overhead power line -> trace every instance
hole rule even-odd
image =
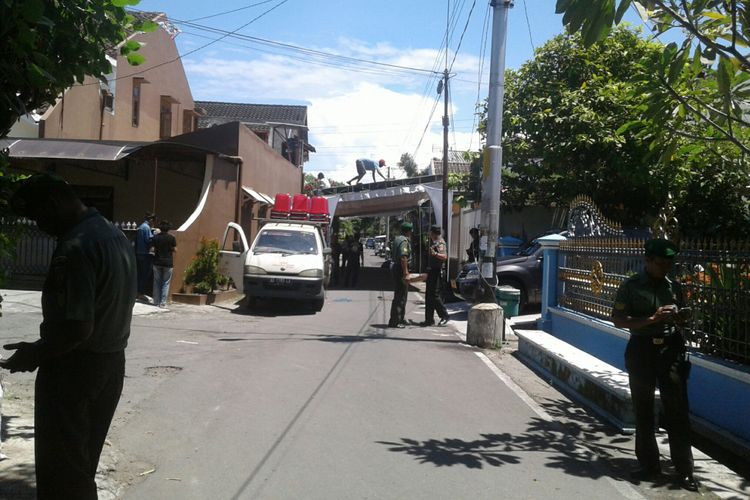
[[[209,15],[204,16],[196,18],[189,20],[192,22],[212,18],[222,16],[228,14],[237,12],[248,9],[274,1],[275,0],[264,0],[259,2],[248,5],[243,7],[237,8],[230,10]]]
[[[253,42],[258,44],[301,53],[310,56],[316,56],[346,63],[353,63],[369,65],[409,72],[424,74],[431,74],[436,72],[434,71],[425,69],[370,60],[337,54],[304,47],[296,45],[248,35],[236,33],[240,28],[231,32],[216,28],[178,19],[170,19],[173,23],[220,35],[246,41]]]
[[[140,75],[158,68],[177,61],[206,48],[220,41],[229,36],[234,34],[252,24],[266,15],[289,1],[290,0],[280,0],[277,4],[271,7],[238,28],[221,36],[221,37],[214,39],[205,44],[172,59],[131,74],[124,76],[115,78],[114,81],[115,81],[125,78],[132,78],[133,76]],[[99,85],[99,81],[82,85]]]

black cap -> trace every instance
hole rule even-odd
[[[48,172],[34,175],[22,181],[21,185],[15,192],[10,201],[11,210],[18,215],[25,217],[31,216],[31,207],[36,206],[48,200],[53,196],[59,194],[64,194],[67,196],[75,196],[71,187],[63,178],[56,174]]]
[[[435,225],[434,225],[430,227],[430,232],[437,234],[441,234],[442,230],[441,226]]]
[[[680,251],[678,246],[674,243],[668,240],[659,238],[660,239],[650,239],[644,244],[645,254],[647,256],[654,256],[666,258],[674,258]]]

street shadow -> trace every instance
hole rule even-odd
[[[256,303],[249,307],[244,301],[233,307],[221,306],[214,306],[216,307],[227,310],[234,314],[246,316],[272,317],[309,316],[317,314],[310,305],[300,301],[296,301],[269,299],[264,300],[259,299]],[[289,302],[294,302],[293,307]]]
[[[545,465],[550,468],[559,469],[570,475],[594,479],[609,476],[605,468],[593,464],[598,458],[591,450],[578,445],[574,437],[569,435],[554,422],[535,417],[528,423],[526,431],[520,434],[480,434],[480,438],[469,441],[455,438],[433,439],[422,441],[404,438],[397,442],[378,441],[378,443],[387,446],[389,451],[410,455],[421,464],[431,464],[437,466],[462,466],[474,469],[481,469],[485,467],[500,467],[505,465],[521,463],[521,454],[542,453],[549,455]]]
[[[11,423],[19,417],[12,415],[3,414],[2,419],[2,424],[0,427],[0,434],[2,437],[2,441],[6,441],[11,438],[17,438],[26,440],[34,438],[34,429],[33,425],[11,425]]]
[[[24,462],[7,466],[3,462],[3,476],[0,482],[0,498],[4,499],[23,500],[32,500],[36,499],[35,474],[34,463]],[[13,460],[12,456],[4,462]]]

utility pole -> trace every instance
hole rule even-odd
[[[444,72],[444,76],[442,81],[438,88],[438,94],[442,90],[444,101],[444,114],[442,119],[443,129],[443,160],[442,193],[442,227],[447,247],[449,243],[448,224],[449,219],[448,188],[448,158],[449,154],[448,150],[449,146],[448,139],[449,130],[448,101],[449,97],[448,92],[448,83],[449,75],[447,67]]]
[[[496,252],[500,221],[500,210],[502,150],[501,146],[504,91],[504,79],[507,27],[509,11],[513,6],[513,0],[492,0],[493,16],[491,57],[487,129],[487,143],[485,154],[489,154],[489,168],[483,169],[481,211],[482,209],[481,228],[487,238],[487,250],[481,261],[480,271],[483,278],[484,302],[495,302],[493,289],[497,282],[496,269],[497,265]]]

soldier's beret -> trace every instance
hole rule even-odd
[[[666,258],[674,258],[680,251],[678,246],[674,243],[668,240],[658,238],[660,239],[650,239],[644,244],[645,254],[648,256],[654,256]]]
[[[412,223],[408,222],[403,222],[401,225],[401,227],[402,231],[411,230],[413,229],[413,227]]]
[[[442,232],[442,228],[441,227],[437,225],[432,225],[434,226],[431,226],[430,230],[432,233],[439,234]]]

